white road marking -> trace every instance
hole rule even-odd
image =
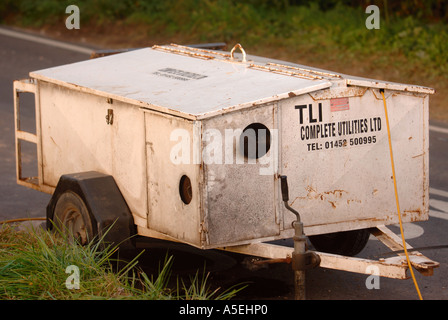
[[[418,225],[411,223],[403,223],[403,230],[405,239],[407,240],[420,237],[420,236],[424,234],[424,228]],[[395,225],[395,226],[399,228],[399,224]]]
[[[440,196],[445,197],[447,198],[447,202],[448,200],[448,192],[446,191],[433,188],[430,188],[429,191],[430,195],[431,194]]]
[[[83,53],[90,55],[94,50],[81,46],[76,45],[55,40],[44,38],[21,32],[11,30],[2,28],[0,28],[0,34],[3,35],[19,39],[25,40],[42,44],[59,48],[76,52]]]
[[[430,207],[436,210],[430,210],[429,213],[430,217],[439,218],[439,219],[448,220],[448,192],[446,191],[433,188],[430,188],[430,194],[435,195],[441,196],[446,198],[446,201],[441,200],[437,199],[431,199],[431,197],[429,201]],[[406,240],[417,238],[424,234],[424,228],[420,226],[413,223],[404,223],[403,228],[404,236]],[[371,236],[370,239],[373,240],[377,240],[375,237]],[[399,224],[392,225],[399,228]]]
[[[429,214],[432,218],[433,217],[441,219],[448,220],[448,192],[446,191],[433,188],[430,188],[429,193],[430,191],[430,195],[435,195],[440,196],[446,198],[445,200],[433,199],[432,200],[430,196],[429,205],[433,208],[437,210],[430,210]]]
[[[430,217],[433,217],[441,219],[448,220],[448,202],[435,199],[430,199],[429,203],[431,207],[435,208],[437,210],[430,210],[429,215],[430,213]]]
[[[442,133],[448,134],[448,128],[441,127],[432,125],[429,125],[429,130],[432,131]]]
[[[430,206],[436,210],[430,210],[429,213],[430,217],[439,218],[439,219],[448,220],[448,192],[443,191],[438,189],[439,195],[443,195],[447,197],[447,201],[444,201],[436,199],[430,199],[429,202]],[[405,239],[410,239],[417,238],[424,234],[424,228],[418,225],[411,223],[404,223],[403,228]],[[398,227],[400,225],[395,225]]]

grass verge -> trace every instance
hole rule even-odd
[[[116,257],[116,247],[108,247],[101,250],[101,241],[93,241],[85,246],[70,244],[66,237],[62,234],[32,228],[28,230],[20,230],[8,224],[0,225],[0,300],[81,300],[104,299],[150,300],[225,300],[233,298],[242,287],[222,291],[212,290],[207,282],[209,276],[205,274],[200,275],[199,271],[187,281],[177,279],[177,287],[173,289],[168,286],[171,274],[172,257],[167,257],[160,269],[158,275],[146,275],[138,266],[138,255],[131,261],[125,262]],[[75,278],[75,271],[69,266],[75,266],[79,271],[79,278]],[[79,289],[74,285],[79,282]]]

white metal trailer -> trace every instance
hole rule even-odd
[[[383,226],[398,223],[382,92],[387,102],[403,223],[428,220],[428,97],[435,91],[431,88],[366,79],[263,58],[244,55],[173,45],[146,48],[32,72],[29,79],[14,82],[16,119],[17,183],[54,195],[48,209],[48,218],[53,220],[61,194],[80,189],[66,187],[55,193],[64,175],[77,186],[76,180],[104,175],[112,176],[138,235],[183,242],[202,249],[220,248],[275,259],[289,257],[292,249],[265,243],[272,240],[290,238],[294,235],[293,221],[295,217],[283,204],[279,176],[288,176],[291,208],[299,211],[305,234],[320,248],[343,241],[349,242],[347,249],[328,251],[342,255],[319,252],[321,266],[365,273],[367,265],[376,264],[384,276],[407,278],[403,257],[376,261],[345,257],[347,253],[355,254],[366,244],[365,229],[390,243],[394,250],[400,249],[399,241]],[[115,219],[110,210],[97,216],[94,208],[109,201],[108,194],[116,195],[116,191],[104,191],[98,204],[84,203],[84,214],[75,215],[65,206],[65,219],[83,240],[100,229],[98,220]],[[36,133],[20,130],[19,97],[22,92],[35,93]],[[37,145],[37,177],[22,177],[21,144],[24,140]],[[410,255],[415,267],[428,273],[439,264],[415,252]],[[82,203],[90,201],[82,196],[65,200]],[[87,194],[99,188],[87,187]]]

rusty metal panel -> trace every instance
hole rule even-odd
[[[351,86],[355,86],[362,87],[384,89],[391,90],[395,90],[409,92],[421,93],[426,94],[435,94],[435,89],[416,85],[403,84],[386,81],[381,81],[350,76],[345,76],[347,85]]]
[[[146,163],[144,145],[144,125],[143,112],[137,108],[131,108],[125,103],[90,94],[72,90],[56,85],[40,81],[41,130],[43,169],[43,180],[45,184],[55,187],[61,175],[92,170],[112,175],[116,181],[132,212],[135,216],[137,222],[141,223],[139,219],[143,219],[146,226]],[[113,110],[113,122],[107,120],[108,110]]]
[[[379,98],[378,91],[370,89],[363,95],[316,100],[309,95],[305,95],[280,102],[279,107],[281,111],[281,174],[287,175],[290,182],[290,192],[291,206],[300,212],[305,226],[305,233],[309,235],[371,227],[380,224],[398,223],[394,193],[383,101]],[[428,216],[428,159],[427,96],[423,95],[418,96],[395,91],[386,91],[386,97],[390,117],[391,132],[402,215],[405,222],[426,220]],[[284,227],[288,228],[293,217],[285,210]]]
[[[260,123],[264,125],[274,133],[277,128],[276,109],[276,104],[270,104],[257,108],[226,114],[220,117],[215,117],[204,121],[203,134],[210,135],[204,149],[204,169],[207,199],[206,210],[206,228],[208,236],[208,244],[212,246],[254,241],[265,238],[279,236],[280,232],[280,223],[278,214],[277,185],[275,172],[277,172],[277,151],[274,145],[275,136],[271,137],[271,147],[265,155],[257,159],[244,157],[241,151],[241,134],[246,127],[254,123]],[[212,142],[217,144],[219,150],[211,151]],[[220,150],[220,156],[216,156]]]
[[[203,232],[201,224],[202,190],[202,179],[200,162],[195,157],[194,150],[198,150],[196,144],[198,131],[195,126],[195,122],[145,110],[145,141],[147,169],[146,173],[147,177],[148,210],[147,215],[147,229],[154,231],[164,236],[200,247],[203,241],[202,236]],[[183,199],[181,195],[181,181],[184,176],[189,177],[191,199]]]

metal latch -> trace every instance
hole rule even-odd
[[[106,118],[106,122],[108,125],[112,125],[113,123],[113,109],[108,109],[107,112],[107,114],[105,118]]]

